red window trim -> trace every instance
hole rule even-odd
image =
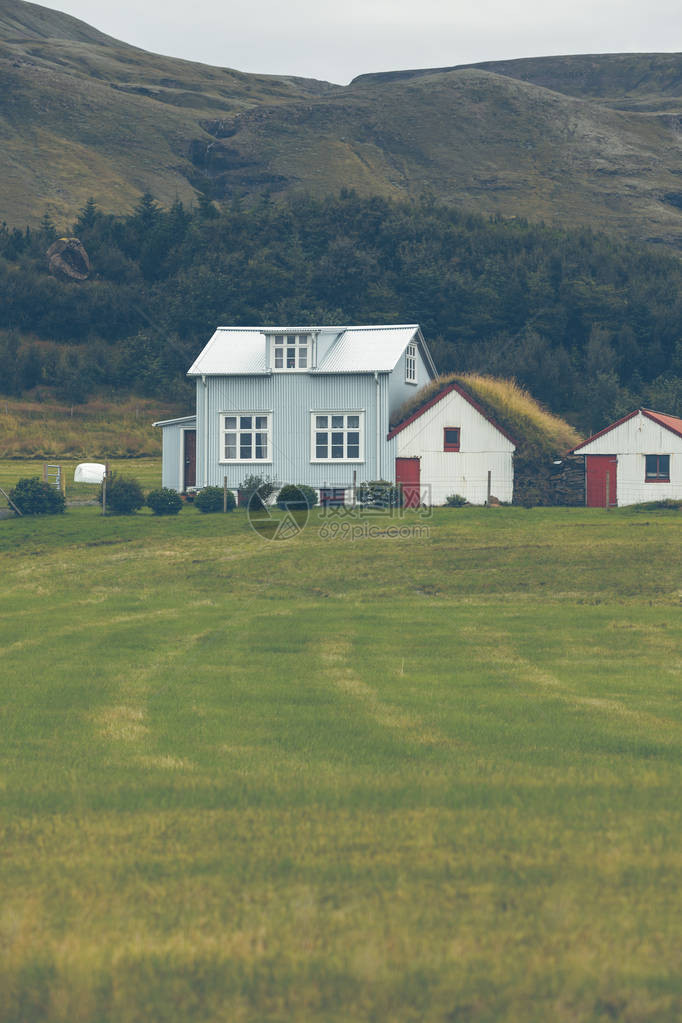
[[[443,437],[444,443],[443,451],[460,452],[461,434],[461,428],[459,427],[447,426],[449,427],[444,427]],[[447,430],[457,430],[457,441],[454,443],[448,443],[447,438]]]
[[[645,455],[645,483],[670,483],[670,455]],[[662,457],[668,459],[668,473],[664,476],[659,474],[655,475],[648,475],[646,468],[646,459],[655,457],[657,460],[657,466],[660,471],[660,460]]]

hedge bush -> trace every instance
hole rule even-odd
[[[380,509],[401,507],[403,498],[402,491],[400,487],[386,480],[376,480],[359,484],[356,493],[356,501],[361,507]]]
[[[115,473],[110,473],[106,481],[106,510],[118,514],[132,514],[145,504],[144,494],[138,481]],[[103,484],[98,495],[99,504],[102,504]]]
[[[452,507],[456,508],[463,507],[469,503],[466,498],[459,494],[451,494],[446,497],[445,503],[447,507]]]
[[[146,499],[146,503],[151,509],[155,515],[175,515],[179,513],[182,508],[182,500],[180,496],[176,491],[169,488],[160,488],[155,490],[150,491]]]
[[[207,486],[197,493],[194,499],[194,504],[201,513],[217,513],[223,511],[224,493],[222,487],[214,486]],[[232,512],[236,505],[235,497],[232,491],[227,489],[227,511]]]
[[[61,491],[53,485],[36,478],[23,478],[18,481],[15,487],[10,490],[9,495],[11,502],[25,515],[56,514],[65,512],[65,498]]]
[[[280,509],[289,511],[306,510],[315,506],[317,502],[317,493],[315,489],[306,485],[294,485],[288,484],[281,488],[277,497],[277,504]]]
[[[276,488],[270,477],[252,474],[245,478],[239,488],[240,506],[247,507],[252,511],[260,511],[264,510],[269,499]]]

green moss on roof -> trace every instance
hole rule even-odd
[[[545,504],[556,502],[551,482],[552,464],[554,459],[565,454],[582,440],[581,436],[569,423],[548,411],[524,389],[513,380],[495,378],[478,374],[451,374],[437,378],[421,389],[399,409],[391,426],[398,426],[421,408],[450,384],[455,383],[476,402],[489,419],[508,434],[516,445],[514,457],[514,500]]]
[[[451,383],[455,383],[479,405],[487,416],[512,437],[517,446],[517,454],[529,455],[533,454],[552,456],[565,453],[579,443],[582,438],[578,432],[564,420],[548,411],[524,389],[513,380],[496,378],[477,374],[449,374],[435,379],[421,389],[399,409],[391,424],[392,428],[398,425],[416,412]]]

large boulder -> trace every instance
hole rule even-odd
[[[50,272],[56,276],[70,280],[83,281],[87,279],[91,271],[91,265],[86,251],[79,238],[60,238],[51,245],[46,254],[48,259]]]

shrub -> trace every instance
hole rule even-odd
[[[462,507],[468,504],[467,499],[459,494],[452,494],[447,496],[445,502],[446,506],[456,508]]]
[[[315,506],[317,502],[317,491],[308,485],[293,485],[289,484],[281,488],[277,497],[277,504],[280,509],[292,511],[303,510],[309,509]]]
[[[182,500],[179,494],[174,490],[167,488],[160,488],[149,492],[147,496],[146,503],[151,509],[155,515],[175,515],[179,513],[182,507]]]
[[[10,499],[24,515],[55,514],[64,512],[65,504],[64,495],[53,485],[36,478],[21,478],[9,493]]]
[[[119,514],[131,514],[143,506],[145,502],[142,490],[137,480],[114,473],[110,473],[106,481],[106,510]],[[102,502],[103,485],[99,490],[98,498],[100,505]]]
[[[257,475],[249,475],[244,480],[239,488],[239,494],[240,504],[245,507],[249,507],[252,511],[260,511],[264,509],[267,502],[276,488],[272,480],[268,477]]]
[[[356,501],[361,507],[379,509],[401,507],[403,499],[402,488],[388,481],[381,480],[360,483],[356,492]]]
[[[214,486],[209,486],[204,488],[196,494],[194,501],[195,506],[201,513],[215,513],[223,511],[224,501],[224,493],[222,487]],[[232,512],[236,505],[235,497],[232,491],[227,489],[227,511]]]

